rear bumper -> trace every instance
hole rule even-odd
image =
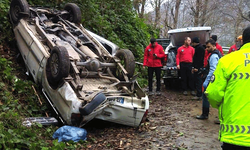
[[[103,109],[102,113],[101,113],[95,117],[95,118],[99,119],[116,123],[135,127],[139,126],[142,120],[144,115],[147,111],[149,108],[149,100],[147,96],[143,98],[141,99],[143,100],[138,100],[138,102],[133,102],[133,101],[126,103],[125,101],[123,104],[118,102],[109,102],[109,105]],[[144,101],[143,103],[144,107],[143,107],[137,103],[140,101]]]
[[[162,69],[164,72],[163,78],[166,79],[172,79],[170,78],[179,79],[180,78],[179,73],[179,71],[176,66],[170,67],[164,66]]]

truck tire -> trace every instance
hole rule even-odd
[[[54,89],[58,88],[59,84],[60,86],[63,81],[63,78],[67,77],[69,75],[70,67],[70,63],[69,56],[68,52],[65,47],[59,46],[55,46],[52,50],[47,62],[46,69],[47,79],[51,87]]]
[[[78,24],[82,23],[81,22],[81,11],[79,7],[74,3],[67,3],[64,8],[64,10],[68,11],[69,13],[66,17],[65,19],[70,20],[68,21]]]
[[[121,49],[120,51],[119,49],[115,55],[117,57],[121,60],[121,63],[122,65],[128,73],[127,75],[129,79],[130,78],[134,75],[135,67],[135,59],[133,53],[129,50],[125,49]],[[124,78],[122,74],[122,71],[120,69],[116,68],[114,71],[115,76],[119,79],[122,80],[124,80]]]
[[[10,10],[9,15],[10,13],[11,20],[15,26],[19,21],[20,19],[27,18],[31,15],[30,14],[29,6],[26,0],[12,0],[10,6]]]

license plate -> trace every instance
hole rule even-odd
[[[109,98],[107,99],[111,102],[112,101],[113,102],[117,102],[123,104],[124,102],[124,98],[122,97],[111,97],[113,98]]]

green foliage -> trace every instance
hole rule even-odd
[[[25,81],[19,80],[14,76],[10,74],[14,73],[10,65],[11,63],[4,58],[0,58],[0,84],[1,88],[0,93],[0,110],[2,110],[0,114],[0,149],[15,149],[13,148],[22,149],[36,149],[41,147],[48,146],[48,143],[44,141],[44,139],[41,133],[47,134],[49,133],[42,131],[46,129],[42,129],[40,125],[35,125],[30,128],[28,128],[22,125],[22,118],[27,117],[35,116],[37,114],[32,111],[35,109],[39,110],[39,106],[37,105],[36,98],[33,96],[34,92],[31,87],[33,83]],[[39,115],[44,114],[40,110]],[[53,133],[51,129],[49,134]],[[27,96],[24,98],[22,94]],[[47,137],[50,138],[50,136]]]
[[[58,143],[57,140],[53,140],[52,136],[55,131],[58,128],[54,126],[48,126],[44,127],[40,124],[34,124],[30,127],[22,126],[23,119],[27,117],[40,117],[44,116],[44,112],[49,110],[44,103],[42,106],[40,106],[32,87],[34,82],[28,81],[24,81],[12,76],[14,69],[13,70],[10,65],[12,63],[3,58],[0,58],[0,120],[0,149],[4,149],[8,150],[15,149],[30,149],[37,150],[35,149],[49,150],[53,149],[57,150],[66,149],[82,149],[82,147],[86,147],[87,142],[83,141],[76,143],[72,141],[65,143],[62,142]]]
[[[14,76],[11,74],[12,70],[11,65],[10,67],[11,63],[12,62],[8,62],[5,58],[0,58],[0,74],[2,78],[2,80],[3,80],[8,83],[11,84],[13,82]]]
[[[0,44],[3,43],[4,40],[8,40],[7,41],[11,39],[12,31],[10,30],[11,28],[11,24],[9,23],[8,14],[10,3],[10,1],[8,0],[0,0],[0,21],[1,19],[0,24]]]

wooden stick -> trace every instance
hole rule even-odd
[[[38,94],[37,93],[37,92],[33,85],[32,84],[33,91],[34,89],[35,94],[37,97],[39,101],[40,105],[42,105],[42,102]],[[49,117],[48,113],[46,112],[45,111],[46,117]]]

